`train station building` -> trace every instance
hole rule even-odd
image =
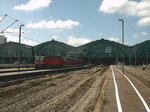
[[[87,44],[83,45],[79,47],[77,47],[87,54],[85,57],[90,63],[97,64],[104,64],[108,65],[113,64],[120,64],[125,63],[127,65],[135,65],[150,64],[150,40],[143,42],[142,43],[131,46],[122,45],[122,44],[112,41],[101,39],[102,40],[97,40]]]
[[[3,44],[7,42],[7,38],[3,35],[0,35],[0,44]]]
[[[131,46],[122,45],[122,44],[116,42],[103,39],[99,40],[97,40],[78,47],[74,47],[61,42],[56,41],[54,40],[42,43],[36,46],[30,46],[22,44],[20,46],[20,54],[18,54],[18,43],[12,42],[8,42],[0,45],[0,64],[9,63],[13,63],[13,64],[17,63],[18,57],[19,55],[21,59],[21,63],[33,63],[34,61],[34,57],[36,56],[40,56],[53,57],[57,56],[65,58],[80,58],[85,59],[86,63],[99,64],[109,65],[112,64],[120,64],[124,63],[127,65],[137,65],[150,64],[150,40]]]
[[[19,44],[15,42],[6,42],[8,43],[1,44],[0,47],[0,64],[16,64],[18,62],[18,58],[20,57],[21,63],[30,63],[34,61],[32,61],[33,59],[33,54],[34,56],[32,48],[33,47],[23,44],[20,45],[20,54],[18,54],[19,50],[18,52],[19,48]]]

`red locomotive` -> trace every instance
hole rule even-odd
[[[66,67],[75,66],[79,66],[84,65],[84,60],[80,59],[63,59],[63,58],[58,56],[54,57],[50,57],[40,56],[36,56],[35,59],[35,63],[34,61],[35,67],[36,68],[57,68]]]

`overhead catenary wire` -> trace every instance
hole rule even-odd
[[[7,14],[5,14],[5,16],[0,20],[0,24],[7,16]]]
[[[0,9],[1,12],[0,13],[1,13],[1,16],[7,15],[5,18],[4,17],[2,18],[3,20],[2,20],[3,21],[3,20],[6,19],[7,16],[9,18],[14,20],[17,20],[17,23],[19,23],[19,24],[25,24],[19,20],[13,17],[12,17],[7,14],[3,13],[2,10]],[[44,37],[50,37],[50,35],[36,29],[31,29],[39,33],[39,34],[43,35]],[[31,39],[29,37],[27,38],[27,37],[24,37],[25,39],[28,39],[37,42],[37,43],[43,43],[33,39]],[[1,31],[0,33],[5,33],[6,28]],[[7,27],[11,27],[14,23],[13,23]],[[6,32],[6,33],[13,33],[13,32]],[[14,32],[14,33],[17,33],[17,32]],[[3,18],[4,18],[4,19]],[[6,22],[6,21],[5,22]],[[9,22],[10,22],[10,21]],[[16,23],[16,22],[15,23]],[[25,25],[26,26],[26,25]]]
[[[22,36],[24,38],[29,40],[34,41],[38,43],[43,43],[40,41],[36,41],[28,37]]]
[[[4,33],[4,31],[16,23],[18,20],[15,20],[14,22],[1,31],[0,33]]]

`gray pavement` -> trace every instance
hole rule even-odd
[[[149,112],[150,110],[148,111],[141,100],[132,86],[129,82],[125,77],[125,76],[118,71],[114,66],[113,68],[114,74],[116,82],[118,89],[118,97],[119,97],[122,111],[123,112]],[[116,100],[116,95],[115,91],[114,80],[112,75],[112,71],[110,67],[109,72],[109,76],[107,80],[108,80],[108,88],[107,86],[105,101],[106,99],[104,106],[104,112],[121,112],[121,111],[118,111],[118,104]],[[125,74],[135,86],[145,101],[146,105],[147,103],[148,109],[150,106],[150,89],[136,79],[132,76],[129,74]]]

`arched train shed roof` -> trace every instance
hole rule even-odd
[[[150,58],[150,40],[146,40],[148,41],[145,41],[141,43],[137,44],[133,46],[132,46],[131,50],[132,48],[132,54],[131,52],[132,58],[135,54],[135,52],[137,56],[138,56],[142,55],[140,56],[144,55],[143,56],[146,54],[142,54],[145,52]]]
[[[78,47],[78,49],[84,50],[87,49],[89,51],[95,50],[93,48],[94,46],[103,45],[107,47],[108,46],[113,46],[117,48],[118,49],[122,50],[122,52],[124,52],[129,58],[130,54],[131,51],[129,46],[123,45],[116,42],[102,39],[101,40],[97,40],[86,44]],[[98,52],[98,49],[97,50]]]
[[[76,51],[76,48],[72,46],[68,45],[64,43],[53,40],[51,41],[45,42],[34,47],[35,55],[41,56],[42,55],[50,57],[53,56],[62,56],[62,57],[66,56],[68,52],[72,51]]]

